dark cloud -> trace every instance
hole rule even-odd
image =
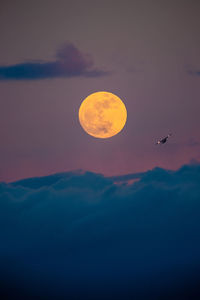
[[[94,68],[94,63],[92,59],[89,55],[81,53],[73,44],[67,43],[61,48],[57,51],[56,56],[56,60],[52,61],[42,61],[24,62],[19,64],[6,66],[0,66],[0,80],[31,80],[52,78],[61,77],[72,77],[76,76],[91,77],[96,77],[103,76],[108,74],[108,72]]]
[[[187,73],[190,75],[196,76],[200,76],[200,71],[196,70],[187,70]]]
[[[200,228],[200,166],[197,162],[174,171],[157,168],[147,172],[118,177],[120,181],[141,178],[132,185],[116,185],[117,177],[107,178],[99,174],[79,171],[63,173],[45,177],[27,179],[8,184],[0,183],[0,277],[4,299],[59,299],[177,299],[197,299],[194,295],[199,296],[200,246],[199,234]]]

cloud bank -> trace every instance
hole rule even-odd
[[[0,66],[0,80],[31,80],[53,78],[66,77],[68,78],[77,76],[88,77],[97,77],[104,76],[108,74],[108,72],[94,68],[94,63],[92,59],[89,55],[81,53],[74,45],[70,43],[66,43],[63,47],[58,50],[56,54],[56,60],[52,61],[41,61],[25,62],[13,65],[5,66]]]
[[[149,299],[179,299],[183,300],[192,299],[199,295],[200,247],[199,233],[200,229],[200,167],[198,163],[184,166],[175,172],[159,168],[146,172],[134,175],[107,178],[102,175],[89,172],[70,172],[44,177],[27,179],[8,184],[0,183],[0,278],[1,286],[0,293],[7,299]],[[141,178],[133,184],[125,184],[131,178]],[[115,185],[116,180],[124,183]]]

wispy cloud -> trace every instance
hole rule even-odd
[[[188,69],[187,72],[189,75],[196,76],[200,76],[200,70],[196,70]]]
[[[113,182],[118,183],[116,182],[121,183],[125,183],[125,184],[132,180],[134,180],[142,178],[142,176],[146,173],[131,173],[129,174],[121,175],[109,177],[112,181],[113,179]]]
[[[5,66],[0,66],[0,80],[31,80],[53,78],[66,77],[70,78],[71,77],[79,76],[86,77],[98,77],[108,75],[108,72],[99,69],[94,67],[94,63],[90,55],[83,53],[72,44],[71,43],[67,43],[57,51],[56,55],[56,59],[53,61],[37,61],[23,62],[18,64]]]

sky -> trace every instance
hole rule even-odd
[[[9,182],[23,178],[46,175],[74,170],[85,170],[110,176],[138,172],[143,172],[156,166],[169,169],[176,169],[192,160],[200,160],[200,121],[199,117],[200,103],[200,59],[199,55],[200,47],[199,31],[200,25],[199,13],[200,5],[199,1],[142,1],[94,1],[64,1],[60,0],[24,1],[8,1],[0,0],[0,181]],[[78,121],[78,112],[81,102],[90,94],[98,91],[109,91],[120,97],[126,106],[128,114],[127,122],[123,130],[117,135],[109,139],[97,139],[85,134]],[[155,147],[155,141],[169,133],[173,134],[168,143],[162,147]]]
[[[199,238],[200,224],[199,212],[200,208],[200,117],[200,34],[200,1],[192,0],[131,0],[100,0],[47,0],[0,0],[0,299],[11,300],[67,300],[133,300],[200,300],[200,242]],[[79,106],[87,96],[97,91],[106,91],[116,94],[124,103],[127,109],[127,123],[120,133],[108,139],[98,139],[87,134],[82,128],[78,119]],[[164,145],[155,145],[156,141],[169,133],[173,133]]]

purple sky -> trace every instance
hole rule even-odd
[[[191,160],[200,160],[200,37],[199,33],[200,23],[199,13],[200,9],[200,2],[195,0],[151,1],[103,1],[88,0],[82,1],[64,1],[59,0],[25,1],[0,1],[0,181],[9,181],[32,176],[37,176],[77,169],[83,169],[111,175],[139,172],[158,166],[174,169]],[[82,130],[78,120],[78,110],[82,100],[90,94],[97,91],[106,91],[114,93],[121,98],[127,107],[128,115],[127,124],[121,133],[112,138],[103,140],[91,137]],[[173,134],[168,143],[160,147],[154,145],[157,139],[166,135],[170,130]]]

